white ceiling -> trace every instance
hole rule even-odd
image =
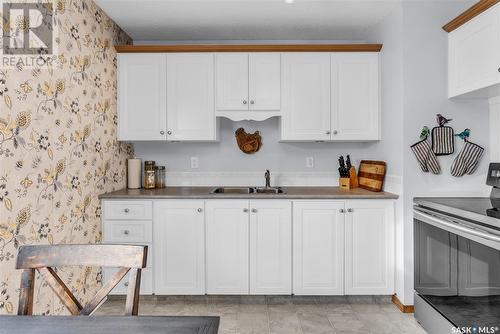
[[[124,30],[135,40],[165,41],[240,40],[339,40],[346,39],[350,40],[362,38],[364,31],[381,20],[397,6],[400,0],[295,0],[291,5],[282,0],[95,0],[98,5]]]

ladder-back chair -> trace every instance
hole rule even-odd
[[[141,270],[146,267],[148,246],[88,244],[82,245],[72,244],[74,245],[32,245],[19,247],[16,265],[16,269],[22,269],[18,315],[32,315],[33,305],[35,270],[39,272],[44,279],[72,315],[90,315],[100,304],[117,284],[129,273],[129,281],[125,309],[125,315],[138,315],[138,310],[141,274]],[[62,266],[114,267],[119,269],[86,305],[82,306],[53,268]]]

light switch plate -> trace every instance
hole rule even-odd
[[[306,167],[309,168],[314,168],[314,158],[312,157],[306,157]]]
[[[199,161],[198,157],[191,157],[191,168],[194,169],[198,169],[199,167]]]

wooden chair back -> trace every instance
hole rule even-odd
[[[89,315],[95,310],[111,291],[123,278],[129,272],[129,281],[126,299],[125,315],[138,315],[138,310],[141,274],[141,270],[146,267],[148,246],[91,244],[79,245],[37,245],[21,246],[18,251],[16,269],[22,269],[18,315],[31,315],[33,310],[33,303],[35,271],[38,271],[72,315]],[[86,305],[82,306],[57,274],[54,268],[59,266],[76,266],[115,267],[120,268]]]

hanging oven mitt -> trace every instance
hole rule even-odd
[[[450,126],[445,126],[451,119],[444,118],[441,114],[437,114],[437,121],[439,126],[433,128],[431,133],[432,145],[432,149],[435,155],[439,156],[442,155],[449,155],[454,153],[454,130]]]
[[[417,159],[421,167],[422,171],[427,172],[431,171],[434,174],[439,174],[441,170],[440,171],[440,166],[436,156],[431,148],[431,146],[428,140],[429,131],[428,127],[424,127],[420,136],[422,140],[416,143],[410,147]]]
[[[470,129],[465,129],[462,133],[455,135],[464,140],[464,145],[459,153],[455,159],[451,167],[451,172],[452,176],[457,177],[461,177],[466,174],[470,175],[473,174],[477,167],[484,151],[484,148],[476,144],[469,142],[468,138],[470,134]]]

